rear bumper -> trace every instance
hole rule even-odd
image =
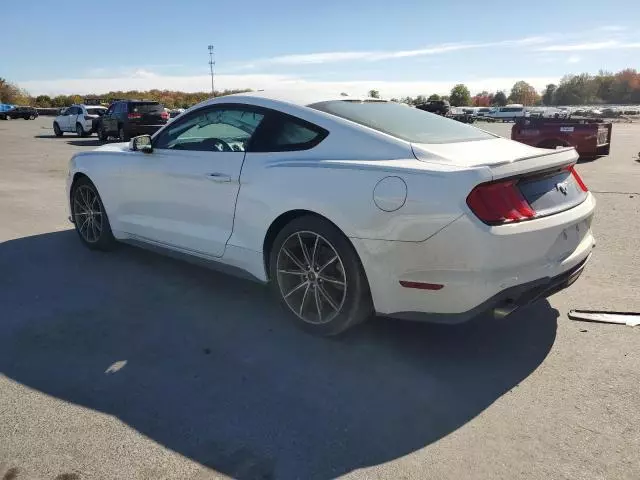
[[[161,128],[165,126],[164,124],[154,125],[134,125],[130,124],[127,128],[127,132],[130,136],[147,135],[151,135],[158,131]]]
[[[480,315],[489,313],[496,317],[503,318],[523,307],[528,305],[540,299],[546,298],[570,286],[579,278],[590,258],[591,253],[582,262],[565,272],[553,278],[543,278],[506,289],[474,308],[465,312],[454,314],[438,314],[419,312],[396,312],[388,315],[395,318],[406,320],[453,324],[462,323]]]
[[[590,227],[595,205],[594,197],[590,193],[583,203],[567,211],[533,220],[504,226],[490,227],[467,215],[463,215],[424,242],[401,242],[350,238],[365,269],[376,313],[381,315],[449,323],[459,323],[489,309],[501,308],[506,312],[554,291],[564,276],[580,270],[590,256],[595,242]],[[437,291],[403,287],[399,281],[443,285]]]

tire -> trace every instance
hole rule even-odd
[[[82,177],[74,183],[72,190],[70,199],[72,216],[76,231],[83,244],[90,249],[106,251],[114,248],[117,243],[113,235],[105,208],[95,186],[87,177]]]
[[[321,336],[331,336],[336,335],[365,320],[373,314],[373,308],[369,287],[363,268],[355,250],[349,241],[340,230],[328,221],[319,217],[309,215],[295,218],[279,232],[269,253],[269,269],[270,285],[273,292],[298,326],[309,333]],[[305,245],[304,252],[301,244]]]
[[[102,125],[98,127],[97,134],[100,141],[106,142],[108,140],[108,136],[107,133]]]
[[[59,125],[55,122],[53,124],[53,128],[55,136],[58,137],[62,137],[64,132],[60,129]]]
[[[76,133],[78,137],[86,137],[87,135],[84,129],[80,123],[77,123],[76,126]]]
[[[29,118],[29,120],[35,120],[36,118],[36,116],[35,115],[31,115]]]
[[[118,133],[118,137],[121,142],[126,142],[130,140],[129,134],[128,136],[122,126],[119,129]]]

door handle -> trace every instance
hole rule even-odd
[[[231,177],[225,174],[217,172],[212,172],[214,173],[210,173],[206,174],[207,178],[215,182],[224,183],[231,182]]]

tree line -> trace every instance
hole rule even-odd
[[[472,95],[468,87],[463,84],[454,85],[449,95],[440,96],[436,94],[413,97],[408,96],[393,100],[413,105],[417,105],[434,100],[448,100],[452,106],[503,106],[509,103],[518,103],[528,106],[541,105],[626,104],[640,104],[640,74],[634,69],[626,69],[616,73],[601,71],[595,75],[588,74],[570,75],[563,77],[558,85],[549,84],[540,95],[532,85],[520,80],[514,84],[508,95],[503,91],[492,92],[484,91]],[[51,97],[47,95],[32,96],[15,84],[0,77],[0,103],[27,105],[45,108],[50,107],[64,107],[83,102],[87,98],[98,98],[107,103],[117,99],[147,99],[160,102],[168,108],[187,108],[211,97],[211,92],[201,92],[189,93],[178,91],[153,89],[146,91],[112,91],[97,95],[60,95]],[[249,91],[247,88],[216,91],[216,96],[220,96]],[[371,89],[369,94],[374,97],[379,97],[381,92]]]
[[[497,106],[503,106],[509,103],[515,103],[527,106],[583,105],[588,104],[640,104],[640,74],[634,69],[626,69],[616,73],[601,71],[596,75],[585,73],[577,75],[568,75],[563,77],[558,85],[552,84],[547,85],[542,94],[538,93],[534,87],[525,81],[519,81],[514,84],[508,96],[504,91],[498,91],[494,93],[483,91],[472,96],[470,91],[466,85],[460,84],[454,86],[449,95],[440,96],[436,94],[425,96],[395,98],[391,100],[412,105],[424,104],[428,101],[447,100],[453,106],[476,106],[480,107]],[[379,97],[379,91],[372,90],[368,93],[374,97]]]
[[[153,89],[146,91],[131,90],[127,91],[111,91],[106,93],[94,95],[62,95],[52,96],[46,95],[32,96],[14,84],[13,84],[0,77],[0,103],[23,105],[29,105],[41,108],[59,108],[82,103],[89,99],[98,99],[106,104],[119,99],[145,99],[159,102],[169,109],[178,108],[187,108],[212,97],[211,92],[194,92],[190,93],[179,91]],[[250,91],[250,89],[227,89],[220,91],[215,91],[215,97]]]

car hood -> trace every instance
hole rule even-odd
[[[549,151],[529,146],[518,142],[503,138],[493,138],[491,139],[441,144],[426,144],[412,143],[412,149],[416,158],[426,162],[443,163],[463,167],[492,166],[516,161],[527,158],[535,157],[549,153]]]
[[[103,145],[92,151],[103,152],[119,152],[130,151],[128,142],[123,142],[121,143],[111,143]]]

